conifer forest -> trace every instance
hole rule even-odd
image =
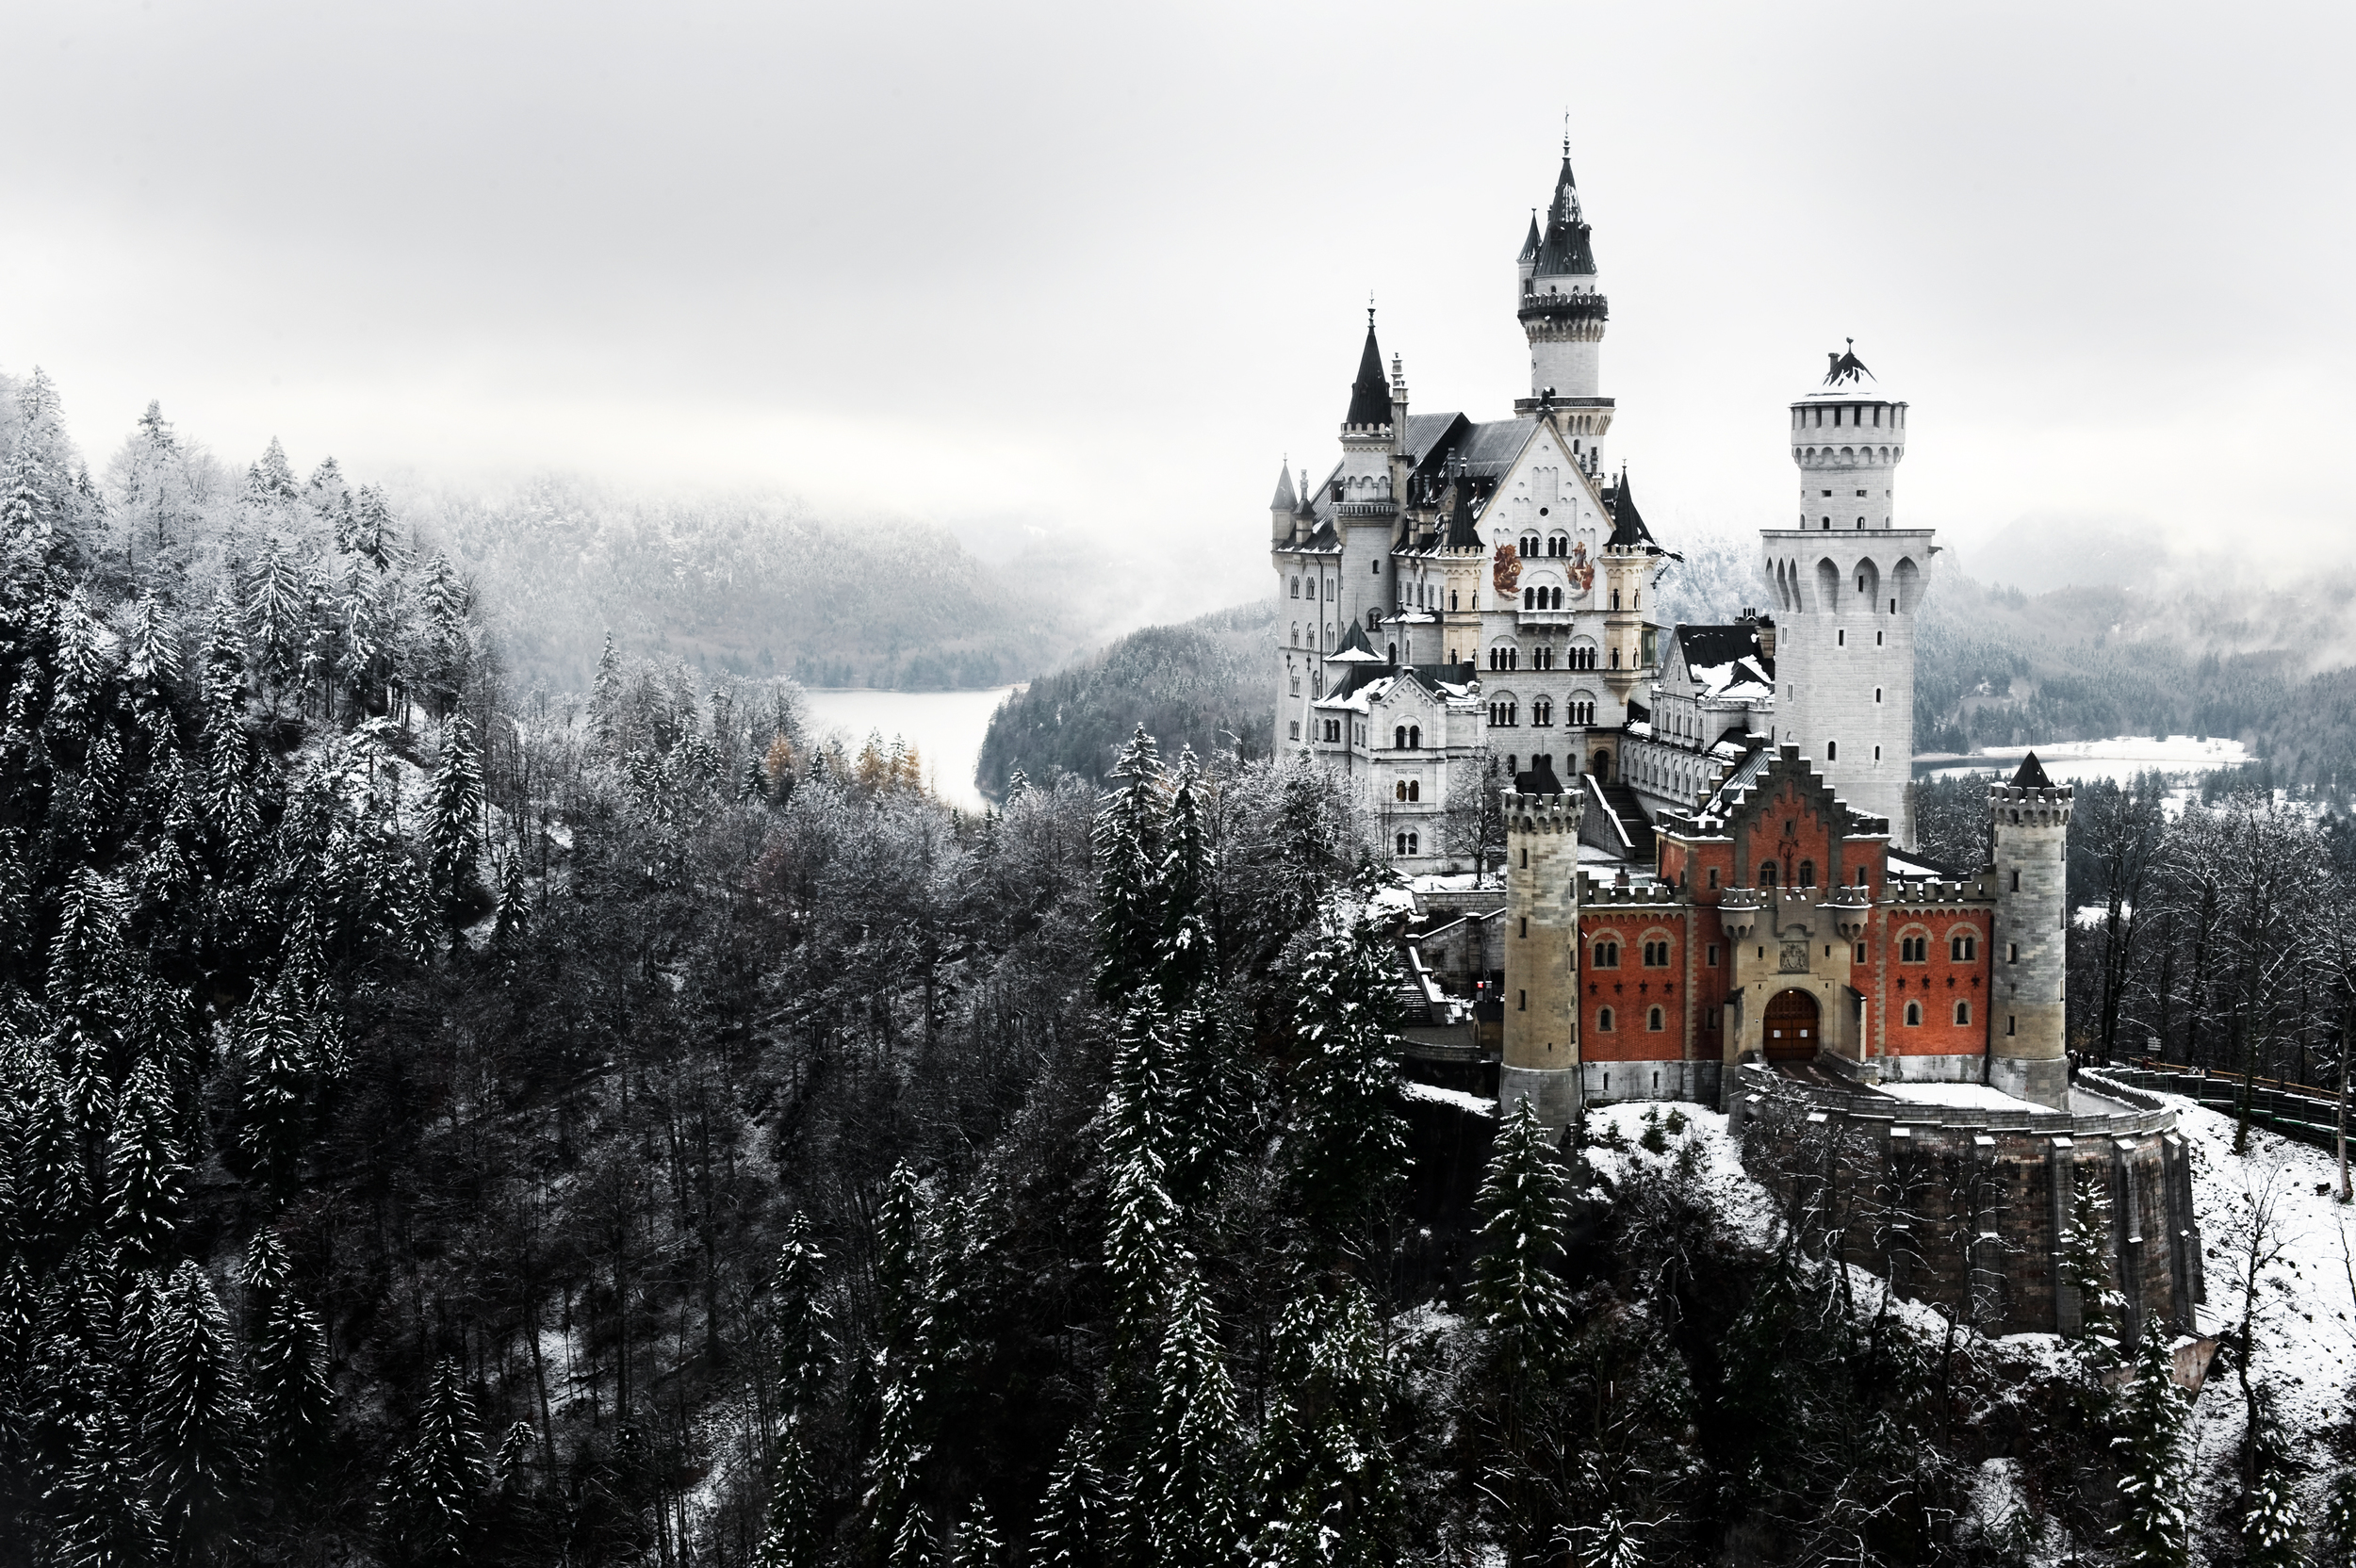
[[[2063,1355],[2036,1356],[1851,1296],[1848,1273],[1812,1263],[1807,1216],[1744,1231],[1715,1202],[1683,1113],[1595,1134],[1616,1165],[1404,1085],[1396,1061],[1383,866],[1321,774],[1305,764],[1165,753],[1138,728],[1105,781],[1011,779],[1002,807],[973,816],[932,799],[889,746],[851,753],[810,735],[790,681],[695,682],[682,666],[607,655],[579,697],[515,694],[473,587],[433,542],[331,461],[300,478],[274,446],[238,476],[189,450],[155,408],[96,479],[67,442],[55,392],[40,374],[8,386],[0,588],[0,1563],[729,1564],[908,1568],[2029,1560],[1952,1529],[1983,1460],[2008,1455],[2045,1521],[2086,1543],[2145,1528],[2168,1546],[2181,1396],[2108,1329]]]

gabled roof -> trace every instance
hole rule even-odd
[[[1296,510],[1298,503],[1288,466],[1280,469],[1280,480],[1270,504],[1272,510],[1280,510],[1289,514]]]
[[[2011,783],[2013,787],[2040,789],[2053,788],[2052,783],[2033,750],[2026,754]]]
[[[1345,426],[1386,426],[1391,422],[1392,409],[1389,384],[1383,369],[1370,310],[1368,329],[1345,422]]]
[[[1348,629],[1336,650],[1324,658],[1326,662],[1366,662],[1384,663],[1383,657],[1372,649],[1362,626],[1354,619],[1348,623]]]

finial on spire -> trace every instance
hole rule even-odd
[[[1375,322],[1375,293],[1370,289],[1369,294],[1369,302],[1367,309],[1369,329],[1372,330]]]
[[[1570,139],[1569,131],[1570,112],[1566,107],[1563,117],[1564,124],[1562,141],[1563,155],[1567,158],[1570,151]]]

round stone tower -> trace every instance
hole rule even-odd
[[[2069,1109],[2066,1021],[2068,904],[2066,843],[2074,793],[2069,786],[2053,786],[2032,752],[2010,782],[1990,786],[1991,854],[1997,878],[1997,906],[1992,929],[1989,1085],[2011,1095],[2057,1109]]]
[[[1888,821],[1894,843],[1914,845],[1907,788],[1911,768],[1916,612],[1929,580],[1934,532],[1895,528],[1894,468],[1904,456],[1908,405],[1889,396],[1852,351],[1835,354],[1824,384],[1792,403],[1791,449],[1801,473],[1802,508],[1792,528],[1762,531],[1766,573],[1777,598],[1775,726],[1778,741],[1797,744],[1850,808]]]
[[[1503,937],[1505,972],[1499,1102],[1509,1112],[1517,1099],[1530,1098],[1541,1122],[1553,1129],[1570,1124],[1580,1105],[1578,1026],[1579,928],[1579,835],[1583,797],[1577,793],[1527,794],[1507,790],[1502,798],[1507,828],[1507,923]]]

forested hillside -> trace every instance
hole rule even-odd
[[[1085,624],[1067,608],[1088,596],[1036,591],[1023,572],[1001,572],[971,557],[946,531],[906,518],[827,520],[797,505],[763,498],[658,501],[614,492],[578,481],[544,480],[495,501],[430,491],[410,498],[405,515],[448,547],[458,569],[475,579],[515,680],[560,691],[585,687],[609,630],[624,654],[679,658],[699,671],[755,678],[787,676],[806,685],[936,689],[986,687],[1007,683],[1067,656]]]
[[[1201,755],[1266,757],[1274,720],[1274,606],[1262,600],[1177,625],[1149,628],[1133,633],[1063,669],[1038,678],[993,714],[977,765],[977,785],[995,799],[1018,769],[1036,780],[1066,772],[1091,782],[1104,782],[1128,735],[1140,726],[1170,750],[1189,745]]]

